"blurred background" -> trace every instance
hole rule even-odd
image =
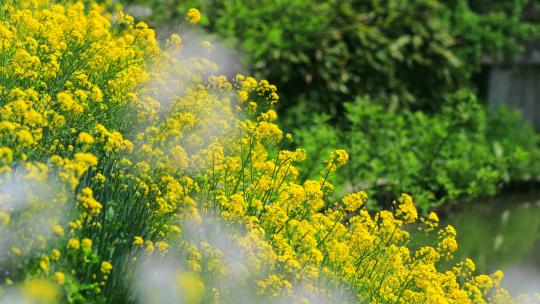
[[[147,21],[165,38],[171,33],[178,32],[189,7],[198,8],[202,14],[200,34],[214,43],[225,46],[235,61],[224,73],[232,76],[237,72],[248,73],[277,85],[281,97],[278,108],[283,128],[296,136],[292,145],[306,148],[309,158],[301,165],[302,179],[315,175],[322,169],[322,162],[332,149],[343,148],[350,153],[350,163],[333,177],[337,195],[356,190],[366,190],[373,199],[370,208],[375,210],[385,208],[402,192],[410,193],[423,211],[437,210],[446,222],[455,225],[458,231],[459,256],[474,258],[480,271],[505,270],[506,286],[513,294],[534,292],[540,285],[540,161],[539,137],[540,123],[540,0],[370,0],[356,1],[334,0],[325,1],[293,0],[256,1],[250,0],[108,0],[111,9],[122,8],[137,18]]]

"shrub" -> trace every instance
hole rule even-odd
[[[510,58],[520,52],[522,40],[532,39],[537,31],[535,26],[519,19],[527,1],[512,1],[486,8],[478,6],[477,1],[388,0],[384,1],[344,1],[334,0],[321,2],[305,0],[256,2],[252,1],[164,1],[126,0],[121,3],[142,5],[152,8],[152,17],[156,25],[174,24],[185,17],[178,13],[192,6],[198,7],[206,17],[201,21],[209,31],[231,40],[231,46],[244,52],[255,75],[280,84],[280,93],[285,97],[282,109],[286,111],[293,105],[306,101],[311,110],[330,112],[333,116],[341,114],[343,102],[368,94],[378,101],[395,106],[399,104],[416,109],[437,110],[447,97],[463,87],[474,87],[470,78],[479,68],[483,58],[501,59]]]
[[[488,120],[487,130],[486,134],[488,141],[492,143],[494,152],[496,155],[507,154],[514,149],[518,155],[521,154],[520,161],[510,163],[508,174],[510,181],[525,181],[533,179],[537,179],[540,172],[539,161],[540,157],[539,140],[538,134],[534,128],[523,116],[518,110],[513,109],[503,106],[499,106],[490,110],[487,116]]]
[[[461,92],[454,96],[455,102],[444,106],[438,114],[428,114],[418,111],[387,111],[383,105],[371,102],[369,98],[359,98],[353,102],[345,104],[345,117],[337,127],[328,123],[329,117],[321,116],[296,131],[298,142],[303,144],[311,157],[301,165],[304,178],[320,169],[317,164],[334,148],[344,148],[351,153],[350,164],[334,177],[333,182],[348,190],[364,189],[377,198],[380,205],[386,205],[406,189],[411,189],[419,206],[424,210],[447,203],[454,203],[460,200],[474,201],[476,197],[496,194],[504,183],[522,180],[526,175],[539,174],[533,165],[538,158],[537,135],[518,113],[503,109],[490,113],[477,103],[473,94]]]

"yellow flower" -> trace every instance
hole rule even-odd
[[[16,128],[15,124],[11,123],[13,122],[6,121],[2,121],[1,123],[0,121],[0,131],[3,131],[8,133],[9,134],[13,134]]]
[[[61,236],[64,235],[64,231],[63,227],[57,224],[55,225],[54,225],[53,229],[55,233]]]
[[[359,192],[350,194],[343,198],[342,200],[345,205],[345,209],[349,211],[354,211],[358,209],[364,205],[368,198],[366,192],[362,191]]]
[[[338,150],[330,152],[330,159],[326,161],[326,165],[328,172],[332,172],[336,171],[336,169],[345,165],[348,160],[349,157],[346,151],[342,149],[338,149]]]
[[[349,158],[349,157],[346,151],[341,149],[338,149],[337,151],[336,149],[338,167],[345,165]]]
[[[430,212],[427,218],[421,218],[421,222],[422,222],[426,225],[424,229],[424,231],[429,232],[433,231],[437,227],[439,223],[439,219],[438,215],[434,212]]]
[[[492,287],[494,282],[493,282],[492,278],[487,275],[483,274],[475,277],[474,280],[477,286],[485,293]]]
[[[244,102],[248,100],[248,96],[249,96],[247,91],[243,90],[240,90],[238,93],[238,97],[240,102]]]
[[[145,251],[148,253],[150,253],[154,251],[155,250],[154,243],[151,241],[146,241],[146,246]]]
[[[190,8],[187,13],[187,18],[190,24],[196,24],[200,22],[201,16],[200,12],[198,9],[194,8]]]
[[[48,258],[44,258],[46,259],[42,259],[39,263],[40,268],[44,271],[47,272],[49,271],[50,266]]]
[[[156,246],[159,250],[164,251],[168,249],[169,247],[169,246],[166,242],[160,241],[161,242],[156,242]]]
[[[133,244],[136,245],[143,245],[144,243],[144,242],[143,238],[139,236],[135,236],[134,239]]]
[[[75,153],[75,161],[79,163],[85,167],[88,168],[92,167],[97,165],[98,161],[96,156],[90,153]]]
[[[173,47],[177,47],[181,45],[182,41],[181,37],[180,36],[176,34],[172,34],[168,40],[167,42],[169,46]]]
[[[24,283],[21,288],[24,296],[31,302],[56,303],[58,296],[58,291],[54,285],[51,282],[43,280],[31,280]]]
[[[73,238],[68,241],[68,247],[72,248],[76,250],[80,248],[80,244],[79,240],[75,239],[74,240]]]
[[[179,227],[175,225],[169,225],[170,232],[171,231],[176,233],[180,233],[181,231]]]
[[[101,183],[105,182],[106,178],[103,174],[98,172],[94,177],[94,179],[97,181],[95,182]]]
[[[401,217],[402,217],[405,222],[407,223],[411,223],[417,220],[418,216],[418,214],[413,202],[412,197],[407,194],[403,193],[400,198],[398,208],[396,212],[396,216]]]
[[[55,260],[59,260],[59,259],[61,256],[61,252],[57,249],[53,249],[52,252],[52,259]]]
[[[85,145],[90,145],[94,143],[94,139],[92,135],[86,132],[80,132],[77,141],[78,144]]]
[[[22,146],[29,146],[33,144],[34,143],[34,139],[31,133],[27,130],[21,130],[16,132],[17,138],[18,136],[19,141]]]
[[[106,261],[103,261],[101,264],[100,271],[105,274],[109,273],[112,269],[113,268],[112,264]]]
[[[82,241],[82,248],[86,250],[91,250],[92,246],[92,240],[87,238],[83,238]]]
[[[11,253],[13,253],[13,254],[18,256],[22,254],[22,252],[20,248],[14,246],[10,248]]]
[[[184,301],[187,303],[199,303],[202,298],[204,290],[204,284],[198,277],[191,273],[183,272],[178,275],[176,279],[177,285],[181,292],[184,296]]]
[[[0,222],[4,225],[8,225],[10,223],[11,219],[10,215],[2,211],[0,211]]]
[[[493,281],[496,286],[499,286],[502,281],[504,278],[504,273],[500,270],[496,270],[492,275],[492,277]]]
[[[78,197],[78,202],[86,209],[91,213],[89,214],[97,214],[101,212],[102,206],[98,201],[94,199],[92,189],[88,187],[87,187],[82,190],[80,195]]]
[[[212,43],[210,41],[206,40],[202,41],[202,44],[201,44],[203,48],[207,51],[211,51],[213,47]]]
[[[6,147],[0,147],[0,161],[3,163],[9,163],[13,161],[13,152],[10,148]]]
[[[55,272],[54,274],[55,280],[59,283],[57,284],[63,285],[65,282],[65,276],[63,272]]]

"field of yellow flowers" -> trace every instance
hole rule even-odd
[[[335,202],[327,198],[333,189],[327,178],[347,163],[348,155],[343,149],[330,154],[320,175],[300,184],[295,164],[307,158],[304,150],[278,150],[279,142],[295,140],[280,129],[273,106],[279,99],[276,87],[264,80],[238,75],[232,79],[217,75],[218,66],[204,55],[213,50],[209,42],[193,42],[176,35],[159,45],[153,28],[120,12],[108,12],[103,6],[70,1],[6,0],[0,8],[0,303],[407,303],[512,303],[509,293],[499,287],[503,273],[477,274],[472,260],[453,261],[453,268],[442,269],[440,261],[451,261],[458,246],[454,227],[438,227],[438,216],[433,212],[424,217],[416,211],[412,197],[404,193],[390,211],[368,212],[366,192],[352,193]],[[435,243],[416,244],[409,235],[416,228],[431,236]],[[194,26],[201,19],[198,9],[186,12],[186,26]],[[184,53],[185,48],[198,49],[197,55]]]

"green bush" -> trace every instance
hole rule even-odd
[[[442,101],[458,89],[471,86],[471,76],[479,67],[483,57],[503,58],[515,55],[521,48],[521,41],[534,36],[535,27],[519,19],[526,2],[522,0],[506,1],[504,6],[497,3],[489,9],[466,0],[420,0],[350,1],[330,0],[325,2],[305,0],[272,1],[174,0],[153,1],[145,0],[123,0],[128,7],[143,5],[152,9],[151,17],[156,25],[174,25],[184,18],[183,12],[193,6],[201,9],[203,16],[202,22],[211,33],[216,33],[230,41],[230,45],[244,52],[256,76],[281,84],[280,93],[284,96],[283,109],[289,109],[291,105],[306,99],[311,109],[330,112],[334,115],[341,113],[343,101],[366,94],[395,106],[399,103],[419,109],[437,110]],[[474,4],[475,11],[468,3]]]
[[[537,179],[540,172],[540,149],[538,149],[539,141],[538,136],[532,125],[527,121],[519,111],[510,109],[504,106],[493,109],[488,117],[488,127],[487,138],[493,145],[495,154],[505,154],[512,150],[518,151],[516,153],[522,154],[521,159],[524,161],[511,163],[509,169],[509,174],[510,180],[523,180]]]
[[[305,163],[302,172],[308,176],[321,168],[317,166],[333,148],[342,148],[350,152],[350,162],[334,181],[336,185],[342,185],[343,190],[369,189],[370,194],[378,200],[379,205],[386,205],[406,189],[412,189],[420,208],[426,209],[445,203],[495,194],[505,182],[518,179],[531,172],[531,165],[538,157],[537,136],[530,126],[519,120],[519,114],[502,109],[490,114],[477,102],[473,94],[460,92],[453,96],[453,102],[443,106],[439,114],[428,115],[420,111],[401,110],[388,112],[383,105],[374,103],[368,98],[358,98],[353,102],[345,103],[345,118],[339,122],[339,127],[329,124],[329,116],[319,115],[311,122],[303,121],[303,126],[295,131],[298,142],[305,146],[311,156]]]

